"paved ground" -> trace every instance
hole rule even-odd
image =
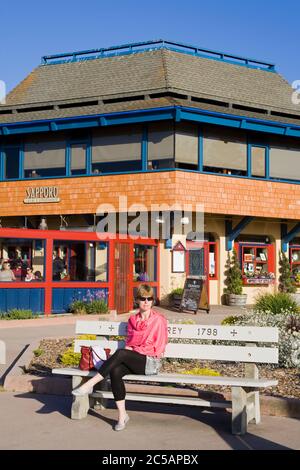
[[[214,413],[191,407],[128,403],[130,419],[126,431],[116,433],[112,429],[117,413],[113,406],[109,409],[99,412],[91,410],[87,418],[79,421],[71,420],[69,416],[71,401],[71,397],[31,394],[17,394],[2,392],[0,396],[1,421],[8,424],[0,427],[0,449],[110,449],[133,450],[144,449],[176,450],[191,449],[195,450],[228,449],[263,449],[267,450],[290,449],[300,449],[300,422],[289,418],[263,416],[262,425],[250,425],[249,432],[244,437],[230,435],[230,414],[223,412]]]
[[[147,440],[147,449],[173,450],[250,449],[300,449],[300,421],[288,418],[264,416],[260,425],[250,425],[248,434],[244,437],[232,436],[230,430],[230,414],[222,411],[212,412],[200,408],[133,402],[127,404],[131,419],[125,432],[117,433],[112,430],[117,414],[113,401],[107,410],[97,412],[91,410],[87,418],[79,421],[71,420],[69,416],[72,397],[23,393],[0,392],[0,410],[1,422],[7,425],[0,427],[0,449],[92,449],[105,450],[109,449],[132,450],[145,449]],[[26,345],[44,337],[72,336],[74,332],[74,324],[79,317],[66,316],[11,322],[0,322],[0,339],[5,340],[7,347],[7,365],[0,367],[0,375],[5,373],[6,369]],[[214,307],[209,315],[202,311],[196,315],[160,309],[170,321],[191,319],[200,324],[219,324],[225,316],[242,312],[228,307]],[[117,316],[119,320],[126,320],[128,315]]]

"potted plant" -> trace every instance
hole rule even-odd
[[[180,304],[183,292],[183,288],[176,288],[171,291],[169,295],[171,305],[174,307],[178,307]]]
[[[228,256],[226,264],[226,273],[227,277],[225,282],[226,286],[224,290],[225,297],[227,305],[232,306],[241,306],[246,304],[247,295],[242,293],[243,289],[243,285],[242,274],[239,264],[237,254],[234,249],[232,257],[231,259],[229,251]]]

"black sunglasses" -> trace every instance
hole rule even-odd
[[[152,301],[153,301],[154,298],[152,297],[142,297],[142,296],[137,299],[141,301],[147,301],[145,300]]]

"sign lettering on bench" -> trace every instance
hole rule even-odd
[[[236,326],[207,325],[195,324],[185,324],[173,323],[168,322],[168,334],[169,338],[179,338],[209,340],[209,339],[220,340],[254,342],[261,342],[265,343],[278,341],[278,332],[276,328],[268,327]],[[127,336],[127,322],[89,321],[78,321],[76,324],[76,334],[92,334],[106,336]]]

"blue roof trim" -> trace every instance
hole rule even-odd
[[[287,124],[275,121],[270,121],[231,114],[219,113],[216,112],[181,106],[172,106],[168,107],[146,109],[106,114],[88,115],[74,117],[51,119],[37,121],[0,124],[0,135],[9,135],[50,131],[55,132],[61,130],[104,126],[122,124],[147,122],[172,119],[179,119],[188,120],[200,123],[212,124],[249,130],[254,130],[260,132],[283,135],[294,137],[300,137],[300,125],[295,125]]]
[[[240,56],[229,53],[202,48],[188,44],[160,39],[154,40],[127,44],[119,45],[106,48],[95,49],[66,53],[44,56],[41,59],[41,65],[52,65],[66,63],[78,62],[84,60],[91,60],[133,54],[154,50],[167,49],[181,53],[188,54],[204,58],[230,63],[236,65],[268,71],[272,72],[276,72],[275,65],[266,61],[262,61],[255,59]]]

